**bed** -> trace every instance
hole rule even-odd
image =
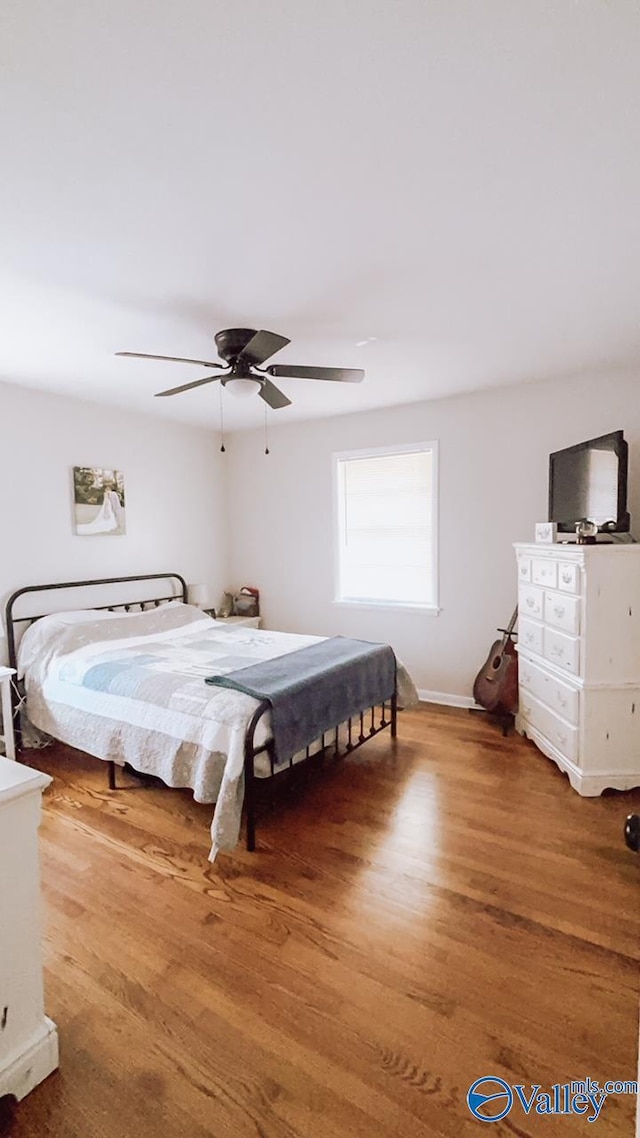
[[[280,762],[274,743],[270,701],[204,682],[213,674],[232,679],[244,669],[293,654],[320,644],[325,638],[228,626],[186,603],[186,583],[179,574],[155,574],[143,576],[29,586],[14,593],[7,603],[6,616],[10,663],[18,672],[18,690],[14,708],[19,746],[21,742],[19,711],[40,731],[108,763],[109,786],[116,790],[116,768],[126,763],[140,774],[157,776],[170,787],[189,787],[198,802],[215,803],[211,832],[210,860],[237,845],[244,805],[248,849],[256,849],[256,779],[269,779],[329,749],[334,755],[352,751],[386,728],[395,738],[398,700],[406,706],[418,698],[406,670],[398,663],[390,698],[360,708]]]

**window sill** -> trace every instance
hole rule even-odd
[[[404,603],[400,602],[384,601],[379,602],[368,600],[361,601],[349,599],[350,600],[334,599],[331,604],[344,608],[375,610],[404,611],[424,614],[427,616],[438,616],[441,610],[439,606]]]

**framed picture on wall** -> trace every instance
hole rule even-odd
[[[80,536],[114,536],[126,534],[126,524],[124,477],[121,471],[107,468],[78,466],[73,468],[74,506],[75,533]]]

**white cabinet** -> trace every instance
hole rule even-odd
[[[552,545],[517,544],[519,626],[519,710],[515,726],[566,772],[573,787],[582,795],[597,795],[607,788],[626,790],[640,785],[640,544]]]
[[[41,805],[41,791],[51,781],[49,776],[0,757],[0,1098],[10,1094],[19,1100],[58,1066],[58,1044],[55,1024],[44,1015],[40,913],[38,850],[37,839]]]

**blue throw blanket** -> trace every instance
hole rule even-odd
[[[267,700],[271,706],[272,729],[277,761],[283,762],[306,747],[323,734],[362,710],[390,699],[396,688],[396,658],[390,646],[340,637],[334,637],[291,653],[226,674],[207,677],[205,683],[239,690],[259,700]]]

